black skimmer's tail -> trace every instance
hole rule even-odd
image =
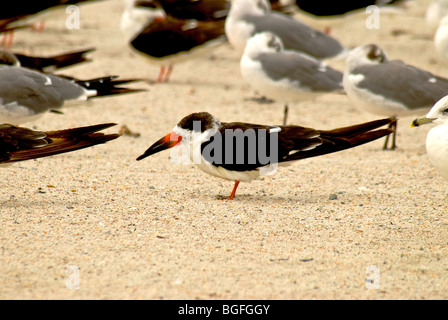
[[[89,99],[129,93],[134,93],[146,91],[145,89],[137,89],[122,87],[120,85],[136,82],[142,81],[142,79],[119,79],[118,81],[119,76],[113,75],[115,76],[108,76],[85,80],[74,79],[74,82],[88,90],[92,90],[96,91],[96,94],[89,97]]]
[[[35,120],[46,112],[53,111],[60,113],[58,110],[67,104],[73,104],[76,102],[83,102],[99,97],[105,97],[137,92],[146,91],[143,89],[133,89],[120,86],[122,84],[139,80],[137,79],[116,80],[116,76],[110,76],[87,80],[74,79],[70,77],[53,75],[55,74],[45,73],[18,66],[14,66],[2,65],[0,69],[0,123],[10,123],[16,125]]]
[[[43,72],[44,71],[52,71],[85,62],[93,61],[85,56],[95,50],[93,47],[88,49],[79,51],[69,52],[47,57],[35,56],[28,55],[17,53],[13,53],[19,61],[21,66],[24,67]]]
[[[114,123],[105,123],[96,125],[53,131],[35,131],[27,128],[14,126],[7,124],[0,124],[0,163],[10,163],[27,160],[45,157],[54,155],[78,150],[107,142],[118,138],[120,134],[106,134],[99,132],[115,125]]]
[[[318,130],[294,125],[282,126],[275,126],[236,122],[232,123],[222,123],[209,113],[204,112],[200,113],[194,113],[184,118],[174,127],[173,132],[160,139],[145,151],[137,160],[141,160],[160,151],[177,146],[182,147],[181,152],[171,154],[171,158],[176,162],[180,159],[198,165],[200,169],[212,175],[236,182],[229,199],[233,199],[238,185],[240,181],[250,181],[258,177],[262,174],[270,174],[272,169],[276,170],[276,165],[288,162],[327,154],[352,148],[391,134],[394,130],[388,129],[378,129],[397,121],[394,119],[388,118],[331,130]]]

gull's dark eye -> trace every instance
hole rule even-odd
[[[444,114],[448,114],[448,108],[444,109],[442,113]]]
[[[271,35],[270,36],[268,44],[268,47],[273,48],[277,51],[279,51],[281,50],[281,46],[278,40],[275,36]]]
[[[371,45],[367,57],[371,60],[375,60],[382,63],[385,59],[385,57],[381,49],[374,45]]]

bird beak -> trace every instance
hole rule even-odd
[[[168,134],[156,142],[151,146],[140,156],[135,160],[139,160],[138,161],[143,159],[149,156],[159,152],[173,147],[180,143],[182,139],[182,137],[173,132],[169,134]]]
[[[414,120],[413,121],[411,124],[411,127],[415,127],[426,124],[432,123],[435,119],[433,118],[422,117]]]

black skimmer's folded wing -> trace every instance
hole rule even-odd
[[[114,123],[107,123],[103,124],[53,131],[35,131],[27,128],[14,126],[7,124],[0,124],[0,163],[9,163],[39,158],[78,150],[107,142],[118,138],[119,134],[106,134],[99,132],[115,125]]]

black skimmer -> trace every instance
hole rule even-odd
[[[66,102],[85,101],[95,98],[127,93],[139,92],[144,90],[119,87],[118,86],[124,83],[138,81],[137,79],[121,80],[116,80],[117,76],[108,76],[100,78],[87,80],[83,80],[43,73],[33,70],[14,65],[0,65],[0,123],[10,123],[15,125],[30,121],[40,117],[46,112],[51,111],[57,112]],[[12,64],[17,63],[17,58],[8,52],[2,50],[4,61],[9,57]]]
[[[298,8],[307,13],[311,14],[315,16],[339,16],[354,11],[367,8],[369,6],[373,5],[378,7],[402,5],[406,0],[346,0],[342,1],[326,0],[295,0],[295,4],[296,4]]]
[[[323,94],[330,93],[344,93],[342,82],[343,74],[340,72],[328,66],[323,62],[313,57],[298,51],[288,50],[284,50],[282,40],[271,32],[262,32],[254,35],[247,42],[244,53],[241,59],[240,67],[243,78],[255,89],[264,96],[275,99],[279,99],[286,102],[285,107],[285,115],[283,125],[286,125],[286,120],[288,108],[288,102],[300,102],[313,99]]]
[[[167,14],[179,19],[194,19],[202,21],[225,19],[229,12],[231,1],[229,0],[157,0]]]
[[[28,55],[16,52],[11,52],[18,60],[21,66],[27,68],[43,72],[50,72],[85,62],[93,61],[85,56],[94,51],[94,48],[89,48],[89,49],[77,51],[68,52],[51,56],[43,57],[45,56],[36,56]],[[1,60],[0,63],[4,64]],[[2,57],[0,54],[0,60]]]
[[[278,12],[271,11],[270,3],[265,0],[233,0],[230,11],[226,21],[225,28],[226,34],[231,45],[241,54],[243,54],[246,43],[249,38],[255,34],[265,31],[269,31],[280,37],[286,49],[300,51],[319,59],[335,58],[344,56],[347,50],[338,40],[322,32],[313,29],[299,20],[289,15]]]
[[[106,123],[97,125],[52,131],[37,131],[22,127],[19,127],[8,124],[0,124],[0,164],[10,164],[15,162],[39,158],[78,150],[107,142],[118,138],[120,134],[106,134],[99,132],[115,125],[114,123]]]
[[[448,106],[448,96],[445,96],[434,105],[425,117],[415,119],[410,126],[415,127],[425,124],[433,123],[437,125],[430,129],[427,134],[426,143],[426,148],[429,160],[443,178],[448,180]]]
[[[130,38],[129,43],[132,49],[144,57],[148,59],[149,62],[161,65],[161,67],[157,82],[168,82],[174,63],[189,59],[193,55],[205,54],[218,45],[225,42],[224,20],[220,20],[202,21],[194,19],[177,19],[166,14],[160,4],[155,1],[147,0],[129,0],[122,17],[122,29]]]
[[[356,47],[348,54],[343,79],[344,89],[349,99],[357,106],[372,114],[390,117],[400,117],[413,115],[420,116],[428,112],[434,104],[448,93],[448,79],[438,76],[419,68],[408,65],[398,60],[389,60],[385,52],[378,45],[370,44]],[[395,130],[390,148],[392,150],[396,148]],[[388,149],[388,136],[383,148]]]
[[[41,0],[37,1],[33,0],[21,0],[19,1],[8,2],[8,5],[3,4],[0,11],[0,26],[6,26],[9,30],[8,34],[9,38],[6,39],[4,44],[8,49],[11,45],[13,36],[12,32],[16,29],[27,27],[33,27],[29,24],[21,25],[16,25],[24,19],[26,20],[34,16],[52,9],[56,9],[65,6],[72,5],[76,5],[87,2],[101,1],[103,0]],[[40,31],[44,28],[42,21],[36,30]]]
[[[221,122],[209,113],[203,112],[191,114],[182,119],[174,128],[173,132],[160,139],[147,149],[137,160],[141,160],[160,151],[177,146],[177,151],[171,153],[172,161],[196,164],[202,170],[209,174],[236,182],[228,200],[233,200],[237,188],[240,181],[248,182],[258,177],[262,174],[271,174],[276,171],[276,166],[297,160],[318,156],[351,148],[367,143],[390,134],[392,129],[377,129],[383,126],[391,124],[396,119],[384,119],[331,130],[318,130],[294,125],[282,126],[275,126],[236,122],[230,123]]]

